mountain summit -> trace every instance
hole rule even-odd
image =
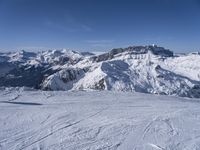
[[[117,48],[100,55],[94,55],[90,53],[81,53],[74,51],[64,49],[62,50],[52,50],[35,53],[22,51],[15,53],[0,53],[0,86],[5,87],[18,87],[25,86],[45,90],[100,90],[123,91],[133,91],[147,93],[182,96],[185,97],[193,97],[200,98],[200,68],[198,64],[200,61],[200,55],[197,53],[181,55],[176,55],[171,51],[167,49],[155,45],[151,46],[133,46],[126,48]]]

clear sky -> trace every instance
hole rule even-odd
[[[179,52],[200,51],[200,0],[0,0],[0,50],[20,50],[18,49],[32,50],[58,48],[69,48],[82,51],[104,51],[116,47],[124,47],[132,45],[141,45],[156,44],[173,50]]]

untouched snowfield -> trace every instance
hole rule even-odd
[[[200,104],[198,99],[189,99],[183,98],[136,93],[110,92],[55,92],[33,91],[23,91],[14,90],[10,91],[0,91],[0,150],[117,150],[200,150]]]

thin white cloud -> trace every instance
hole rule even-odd
[[[21,46],[23,47],[18,47],[17,50],[21,50],[30,51],[41,51],[51,49],[53,48],[49,48],[40,46]]]
[[[105,44],[114,43],[114,40],[86,40],[85,42],[92,44]]]
[[[58,21],[56,21],[48,20],[44,22],[45,25],[51,28],[53,28],[67,32],[90,32],[94,30],[89,26],[85,24],[82,24],[72,20],[68,21],[68,20],[64,23],[62,23]]]
[[[112,47],[114,42],[116,41],[112,40],[86,40],[85,42],[89,44],[91,47],[100,48],[107,48]]]
[[[114,40],[86,40],[85,42],[89,44],[91,47],[100,48],[109,48],[113,46]]]

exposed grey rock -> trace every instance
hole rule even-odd
[[[110,52],[102,54],[98,56],[94,56],[93,59],[94,61],[99,62],[109,60],[113,58],[114,58],[115,55],[125,52],[129,52],[131,54],[145,54],[149,52],[149,51],[153,53],[154,55],[158,55],[162,57],[173,57],[173,52],[169,50],[162,47],[159,47],[155,45],[153,46],[131,46],[127,48],[116,48],[111,50]]]

